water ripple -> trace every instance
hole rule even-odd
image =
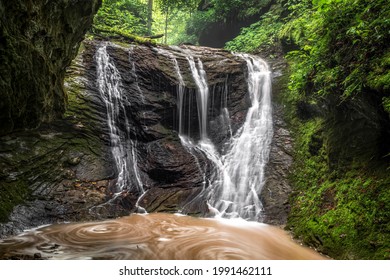
[[[252,222],[240,221],[196,218],[169,214],[156,213],[144,215],[136,214],[114,220],[94,222],[62,224],[47,226],[28,231],[18,236],[0,242],[0,259],[9,258],[16,256],[32,256],[39,253],[42,258],[55,259],[184,259],[190,260],[211,259],[225,260],[234,259],[324,259],[321,255],[310,249],[303,247],[292,241],[287,233],[277,228]]]

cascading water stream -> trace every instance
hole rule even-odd
[[[175,56],[171,52],[158,48],[154,48],[156,52],[168,57],[172,60],[178,81],[177,90],[177,99],[178,121],[178,130],[179,136],[181,143],[192,156],[194,159],[200,173],[203,173],[203,188],[207,187],[206,186],[206,171],[202,170],[201,166],[199,162],[198,156],[195,150],[196,146],[189,136],[190,132],[190,127],[188,124],[188,135],[185,134],[185,125],[184,121],[185,105],[185,93],[186,85],[184,81],[183,76],[181,72],[179,64]],[[195,70],[196,68],[195,63],[193,57],[187,53],[186,59],[190,62],[190,67],[192,62]],[[201,78],[198,72],[197,73],[199,80],[199,86],[207,86],[207,82],[200,82]],[[171,45],[171,49],[181,52],[182,49]],[[191,111],[189,105],[188,115],[190,120]],[[205,72],[203,71],[202,78],[205,79]],[[204,89],[203,92],[207,92]],[[201,122],[200,118],[198,122]]]
[[[271,81],[270,72],[266,63],[262,59],[247,55],[238,55],[246,61],[248,72],[248,91],[251,101],[251,106],[248,110],[246,119],[243,125],[232,139],[227,153],[222,156],[222,185],[212,186],[213,192],[210,199],[210,203],[224,215],[233,216],[238,216],[247,219],[254,220],[259,217],[262,210],[262,206],[259,195],[265,182],[264,174],[266,165],[268,161],[273,132],[271,98]]]
[[[189,64],[192,76],[197,88],[197,102],[200,137],[199,142],[192,141],[188,135],[183,135],[184,128],[182,128],[184,111],[183,96],[178,95],[179,117],[179,133],[182,143],[194,155],[194,150],[201,152],[214,164],[214,169],[209,182],[208,188],[203,190],[200,196],[207,200],[209,208],[220,216],[227,217],[239,217],[251,220],[257,220],[261,217],[262,206],[259,196],[265,181],[264,174],[266,164],[268,160],[273,132],[272,123],[271,94],[271,83],[270,72],[266,63],[259,58],[239,53],[237,57],[246,62],[248,74],[248,93],[251,101],[251,105],[247,113],[245,122],[227,144],[227,148],[220,155],[207,133],[207,126],[209,99],[209,90],[203,64],[198,57],[198,64],[187,49],[184,53]],[[222,108],[221,112],[223,119],[227,120],[230,133],[231,133],[228,107],[226,102],[221,102]],[[182,77],[180,69],[176,67],[178,77]],[[227,99],[227,86],[223,95]]]
[[[121,77],[119,72],[110,58],[107,51],[107,46],[103,45],[98,49],[96,54],[97,70],[97,82],[100,95],[107,109],[107,121],[111,145],[111,149],[118,175],[116,186],[116,192],[119,193],[123,191],[135,191],[140,194],[144,192],[137,164],[137,159],[136,155],[135,144],[130,137],[131,124],[126,113],[126,105],[129,105],[129,101],[126,99],[121,90]]]
[[[183,107],[185,88],[185,83],[181,73],[180,68],[178,62],[176,58],[172,57],[172,59],[178,79],[179,83],[177,87],[178,113],[179,111],[179,125],[178,129],[179,131],[179,135],[182,135],[183,133],[184,128],[183,123]]]
[[[200,129],[200,139],[204,141],[208,140],[207,133],[207,127],[208,107],[209,91],[208,84],[206,78],[206,73],[204,70],[203,65],[200,59],[198,59],[198,68],[192,56],[186,56],[189,63],[193,78],[197,87],[197,102],[198,114]]]

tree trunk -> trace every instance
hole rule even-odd
[[[148,0],[148,12],[147,29],[149,37],[151,34],[152,36],[152,24],[153,8],[153,0]]]
[[[167,39],[168,25],[169,9],[169,8],[166,9],[165,20],[165,32],[164,43],[167,44]]]

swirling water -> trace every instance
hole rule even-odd
[[[0,259],[5,259],[20,256],[40,254],[41,258],[54,259],[137,259],[141,260],[162,259],[170,260],[175,259],[190,260],[213,259],[223,260],[256,259],[282,259],[286,260],[299,259],[325,259],[313,250],[301,246],[292,240],[286,232],[278,228],[255,222],[250,222],[240,219],[215,219],[197,218],[180,215],[155,213],[153,214],[135,214],[117,219],[98,222],[60,224],[42,227],[28,231],[14,238],[0,241]]]

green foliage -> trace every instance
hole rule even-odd
[[[236,19],[244,19],[259,13],[259,10],[267,5],[272,1],[269,0],[212,0],[211,5],[217,19],[222,19],[225,21],[230,21]]]
[[[164,11],[171,10],[179,10],[179,9],[183,11],[194,11],[197,7],[199,3],[199,0],[154,0],[158,3],[160,10]]]
[[[244,28],[241,31],[240,35],[231,41],[226,43],[225,48],[232,51],[250,52],[261,51],[265,51],[272,47],[276,45],[279,39],[278,35],[283,24],[280,20],[280,16],[274,12],[274,10],[270,11],[262,16],[260,21],[251,25],[250,27]]]
[[[214,9],[209,9],[205,11],[196,11],[190,19],[186,26],[186,33],[189,37],[193,37],[197,39],[192,43],[197,43],[199,37],[201,33],[205,28],[213,23],[217,20]]]
[[[366,91],[370,88],[383,90],[388,88],[389,68],[387,60],[389,47],[386,42],[390,41],[390,3],[384,0],[376,1],[358,0],[354,1],[344,0],[315,0],[311,6],[309,1],[302,1],[302,3],[290,6],[291,13],[287,23],[281,30],[280,35],[284,39],[292,41],[299,46],[299,50],[289,55],[292,63],[297,64],[295,68],[304,68],[305,72],[300,72],[302,83],[291,83],[290,87],[297,92],[306,92],[306,83],[313,83],[311,93],[321,95],[332,93],[339,94],[343,99]]]
[[[167,43],[171,44],[178,43],[185,38],[185,27],[189,18],[196,9],[200,0],[191,0],[187,1],[181,0],[156,0],[156,4],[157,10],[155,11],[154,22],[154,30],[159,30],[156,32],[164,34],[163,43],[167,44]]]
[[[390,92],[390,50],[387,50],[387,51],[383,56],[375,58],[374,57],[372,63],[371,61],[372,69],[372,70],[367,78],[367,80],[368,86],[374,89],[379,92],[388,93]]]
[[[352,171],[347,174],[335,178],[328,176],[317,178],[322,183],[318,187],[302,179],[296,181],[296,191],[292,199],[292,209],[289,220],[289,225],[293,230],[295,235],[307,244],[317,247],[323,252],[337,259],[390,259],[389,247],[390,243],[389,239],[390,229],[387,222],[390,217],[390,210],[386,202],[390,199],[389,178],[383,177],[379,178],[373,175],[365,174],[363,169]],[[314,173],[313,167],[308,165],[297,174]]]
[[[194,36],[190,36],[186,34],[186,28],[187,22],[191,15],[188,11],[183,10],[177,9],[172,11],[169,15],[168,20],[166,40],[167,38],[167,44],[172,45],[183,43],[191,43],[195,44],[197,42],[197,38]],[[165,28],[165,18],[161,18],[160,20],[156,20],[154,26],[156,33],[162,33]],[[163,42],[163,39],[160,40]]]
[[[384,97],[383,100],[383,104],[385,111],[389,113],[390,115],[390,97]]]
[[[200,0],[153,0],[153,7],[151,29],[151,34],[149,34],[148,25],[148,0],[103,0],[102,6],[95,17],[94,22],[93,31],[96,33],[102,32],[106,35],[111,32],[118,35],[129,38],[134,39],[139,42],[143,41],[142,36],[157,35],[165,34],[161,42],[168,43],[177,43],[181,41],[196,41],[190,37],[185,35],[185,27],[188,20],[196,9]]]
[[[201,9],[194,13],[187,23],[187,35],[193,38],[198,38],[202,32],[214,23],[219,23],[224,24],[247,19],[260,14],[261,10],[272,2],[272,0],[210,0],[201,2],[208,2],[207,8]],[[254,30],[258,30],[259,26],[255,26],[248,28]],[[242,44],[237,41],[237,48],[239,48]],[[253,39],[253,44],[255,44],[255,39]],[[232,50],[235,47],[231,46]],[[250,30],[246,32],[251,32]]]
[[[119,32],[124,32],[133,34],[138,35],[146,35],[147,31],[147,25],[146,21],[147,17],[147,5],[144,1],[138,0],[137,1],[131,0],[103,0],[102,6],[99,10],[97,14],[94,19],[94,27],[98,29],[111,30],[115,30]]]

